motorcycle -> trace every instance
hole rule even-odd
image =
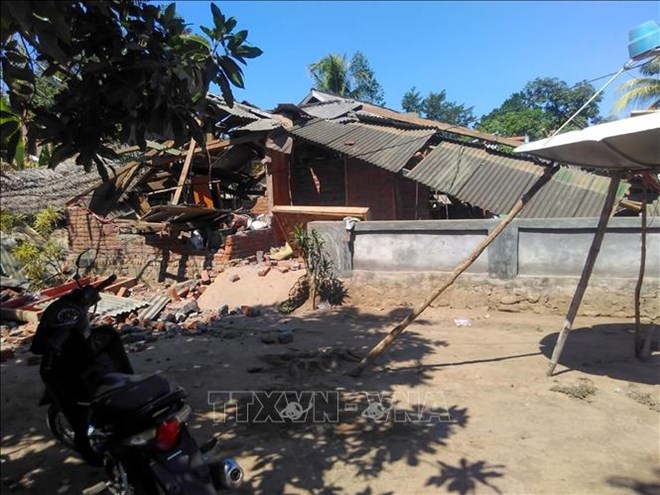
[[[40,374],[46,390],[39,405],[48,405],[47,424],[54,437],[62,444],[76,451],[87,463],[105,469],[108,481],[99,485],[98,490],[115,495],[216,495],[218,489],[237,489],[243,481],[243,470],[233,458],[220,458],[216,439],[200,447],[189,433],[187,423],[192,408],[184,401],[188,393],[159,374],[145,375],[135,374],[117,331],[111,325],[91,326],[88,311],[99,302],[101,291],[117,280],[114,275],[99,283],[81,286],[79,272],[85,253],[76,259],[76,288],[48,306],[42,316],[31,345],[31,352],[42,356]]]

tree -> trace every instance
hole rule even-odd
[[[641,66],[639,72],[643,77],[631,79],[622,84],[616,91],[622,94],[615,103],[613,110],[617,113],[621,112],[628,108],[656,109],[660,109],[660,56],[657,56],[647,63]]]
[[[178,147],[192,137],[202,145],[214,124],[205,96],[212,82],[217,83],[227,104],[233,105],[232,86],[244,87],[242,65],[263,52],[246,42],[248,30],[235,31],[237,20],[224,16],[216,5],[211,5],[214,28],[201,27],[205,36],[190,33],[172,4],[163,9],[140,0],[88,0],[52,2],[5,1],[0,27],[0,59],[3,95],[0,117],[3,157],[11,162],[21,150],[23,125],[43,144],[52,144],[51,167],[67,158],[77,155],[76,161],[88,170],[95,163],[101,174],[107,177],[102,158],[116,158],[112,147],[118,143],[136,144],[145,149],[147,135],[172,138]],[[39,76],[46,78],[56,75],[61,85],[48,107],[38,95]]]
[[[402,99],[401,106],[404,111],[410,113],[416,113],[420,114],[423,110],[423,100],[420,93],[419,93],[414,85],[410,90],[405,93]]]
[[[429,92],[428,96],[422,99],[420,93],[413,86],[409,91],[405,93],[402,99],[401,105],[404,111],[422,114],[429,119],[453,125],[466,127],[472,124],[476,119],[473,113],[473,107],[467,107],[464,105],[446,100],[446,91],[443,90],[437,93],[433,92]]]
[[[345,55],[329,54],[318,61],[309,65],[308,69],[313,79],[317,89],[339,96],[349,96],[350,90],[350,80],[348,63]]]
[[[550,135],[563,124],[594,95],[595,89],[592,85],[585,82],[580,82],[572,86],[556,78],[538,78],[526,84],[522,91],[512,94],[502,105],[480,119],[477,128],[486,132],[508,136],[520,136],[525,135],[532,139],[540,139]],[[600,121],[598,105],[603,95],[599,95],[564,129],[568,130],[582,128]]]
[[[353,56],[349,68],[349,72],[353,81],[354,87],[351,93],[351,97],[361,101],[382,105],[385,105],[384,96],[384,92],[382,87],[375,77],[375,74],[366,57],[362,52],[358,51]]]
[[[375,74],[363,52],[356,51],[348,64],[346,55],[330,54],[316,62],[309,65],[308,69],[317,89],[342,97],[352,98],[362,101],[381,105],[385,105],[383,88],[375,78]]]

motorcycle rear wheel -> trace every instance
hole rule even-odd
[[[108,492],[112,495],[165,495],[165,493],[155,480],[145,472],[135,468],[135,463],[130,460],[125,461],[116,459],[111,454],[106,454],[104,464],[109,480],[107,487]]]
[[[65,446],[73,450],[76,450],[75,433],[69,422],[59,407],[54,404],[51,404],[48,409],[47,418],[47,426],[57,441],[58,441]]]

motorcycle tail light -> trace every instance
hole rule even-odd
[[[181,431],[181,425],[177,418],[172,419],[163,423],[158,428],[155,443],[156,448],[162,451],[168,451],[172,449],[177,445]]]

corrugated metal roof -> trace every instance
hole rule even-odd
[[[423,147],[433,134],[434,130],[407,130],[390,127],[370,125],[358,123],[339,123],[316,119],[292,128],[289,132],[296,136],[320,145],[325,146],[348,156],[362,160],[395,173],[399,172],[416,152]]]
[[[120,315],[130,313],[142,307],[149,306],[149,302],[129,298],[121,297],[106,293],[101,293],[101,299],[98,304],[96,310],[96,314],[100,316],[110,316],[114,317]]]
[[[362,103],[351,100],[339,100],[333,101],[312,104],[299,107],[306,113],[311,116],[324,119],[334,119],[345,115],[348,113],[361,107]]]
[[[409,173],[407,177],[463,201],[497,213],[507,213],[523,193],[542,175],[544,168],[530,161],[459,143],[444,141],[434,149]],[[552,179],[530,202],[521,213],[520,217],[537,218],[584,217],[598,216],[605,200],[609,179],[564,166]],[[625,184],[618,189],[618,200],[622,197],[629,185]]]

